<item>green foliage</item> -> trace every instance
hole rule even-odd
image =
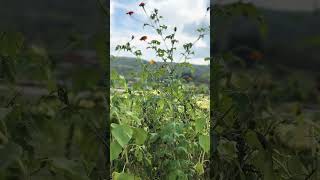
[[[99,173],[106,169],[106,161],[103,154],[106,147],[104,136],[106,124],[105,119],[104,89],[99,84],[99,79],[103,77],[103,71],[97,71],[96,67],[87,68],[73,67],[62,83],[56,73],[62,73],[60,69],[53,65],[52,54],[43,47],[29,44],[23,41],[23,36],[19,33],[1,33],[0,48],[1,73],[0,112],[0,179],[71,179],[77,180],[100,179],[105,178],[107,173]],[[105,47],[101,42],[97,46],[97,54],[101,53],[101,49]],[[80,81],[78,77],[90,77]],[[30,82],[31,86],[23,85]],[[104,57],[101,61],[105,61]],[[32,90],[24,90],[29,88]]]
[[[193,67],[187,63],[174,63],[174,53],[179,45],[179,41],[176,38],[176,26],[171,30],[160,21],[163,17],[159,15],[159,10],[154,9],[148,17],[151,22],[143,24],[145,28],[148,27],[155,31],[162,40],[161,42],[154,39],[149,40],[147,49],[153,50],[156,57],[163,61],[161,62],[156,62],[152,60],[149,63],[141,59],[143,51],[132,45],[132,43],[135,39],[133,35],[130,41],[122,45],[116,47],[116,51],[126,51],[131,53],[136,56],[136,59],[129,59],[139,66],[139,70],[130,75],[122,76],[116,71],[112,71],[111,78],[111,95],[110,99],[111,103],[111,132],[112,136],[111,149],[111,161],[112,165],[113,179],[131,178],[135,175],[142,179],[208,179],[208,161],[210,145],[208,118],[209,112],[208,101],[208,95],[201,97],[201,93],[200,88],[182,78],[182,74],[187,70],[193,72]],[[194,43],[187,43],[180,46],[185,50],[181,55],[181,59],[188,60],[193,54],[193,45],[207,33],[208,28],[201,28],[198,30],[199,36]],[[113,60],[115,65],[118,60],[116,58]],[[142,11],[146,12],[145,6]]]
[[[211,87],[212,91],[211,108],[212,112],[211,121],[211,167],[210,171],[213,179],[243,179],[250,180],[263,179],[267,180],[280,179],[317,179],[316,174],[320,172],[317,166],[319,154],[319,143],[317,140],[320,134],[318,122],[318,118],[310,118],[313,113],[301,108],[302,104],[310,103],[307,93],[311,91],[307,82],[299,75],[299,82],[292,74],[286,75],[270,75],[273,71],[266,66],[258,65],[253,69],[241,70],[241,67],[233,68],[230,59],[235,59],[228,53],[215,54],[211,62]],[[243,16],[249,19],[255,19],[260,17],[259,13],[252,4],[240,2],[223,6],[217,5],[212,10],[216,19],[227,19],[234,16]],[[220,36],[219,32],[214,31],[213,36]],[[290,103],[290,108],[284,108],[286,103]],[[299,101],[299,105],[295,104]]]

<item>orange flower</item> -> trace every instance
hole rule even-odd
[[[149,62],[149,64],[154,65],[152,64],[156,64],[156,63],[152,58]]]
[[[131,16],[134,12],[132,11],[130,11],[125,14],[127,14]]]
[[[147,36],[143,36],[139,39],[142,41],[145,41],[147,38]]]
[[[257,51],[254,51],[249,54],[249,58],[253,60],[261,60],[263,58],[263,54],[261,52]]]
[[[143,3],[142,1],[139,5],[140,7],[144,7],[145,5],[144,1]]]

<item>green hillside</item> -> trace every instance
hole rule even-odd
[[[126,57],[114,57],[112,58],[111,59],[110,68],[111,70],[115,70],[129,79],[132,79],[133,77],[130,72],[138,72],[141,70],[140,66],[140,62],[135,59],[136,58]],[[209,83],[209,75],[210,69],[209,65],[191,65],[194,69],[194,74],[191,75],[193,79],[194,82],[201,83]],[[148,63],[148,61],[144,60],[141,61],[146,64]],[[157,62],[157,65],[161,66],[162,62]],[[188,73],[187,69],[185,73]]]

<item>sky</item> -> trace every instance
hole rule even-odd
[[[124,44],[130,40],[132,35],[136,37],[132,42],[132,44],[142,50],[143,54],[142,59],[160,61],[156,57],[154,51],[145,49],[148,41],[149,43],[153,38],[160,41],[161,37],[148,27],[143,28],[143,24],[147,22],[148,20],[142,9],[139,5],[141,2],[145,2],[145,8],[149,14],[155,8],[159,9],[159,13],[163,18],[163,24],[166,24],[170,30],[168,33],[172,33],[173,27],[176,26],[177,30],[176,37],[179,41],[177,52],[174,56],[175,62],[180,62],[181,57],[180,53],[183,52],[182,44],[196,41],[199,34],[195,30],[202,26],[209,27],[210,19],[209,11],[207,11],[207,7],[209,7],[209,0],[110,0],[110,27],[111,43],[110,50],[112,55],[119,56],[125,56],[134,57],[131,54],[122,52],[120,53],[115,51],[115,47],[120,44]],[[209,64],[209,62],[203,59],[210,56],[210,39],[209,34],[196,43],[193,50],[194,50],[195,54],[189,62],[193,64]],[[147,43],[139,40],[144,35],[148,36]],[[135,13],[131,16],[125,14],[129,11],[133,11]]]

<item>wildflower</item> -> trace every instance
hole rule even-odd
[[[125,14],[127,14],[131,16],[134,12],[132,11],[130,11]]]
[[[145,5],[144,1],[143,3],[142,1],[139,5],[140,7],[144,7]]]
[[[152,58],[149,62],[149,64],[154,65],[152,64],[156,64],[156,63]]]
[[[262,53],[257,51],[254,51],[249,54],[249,58],[253,60],[261,60],[263,57]]]
[[[143,36],[139,39],[142,41],[145,41],[147,38],[147,36]]]

